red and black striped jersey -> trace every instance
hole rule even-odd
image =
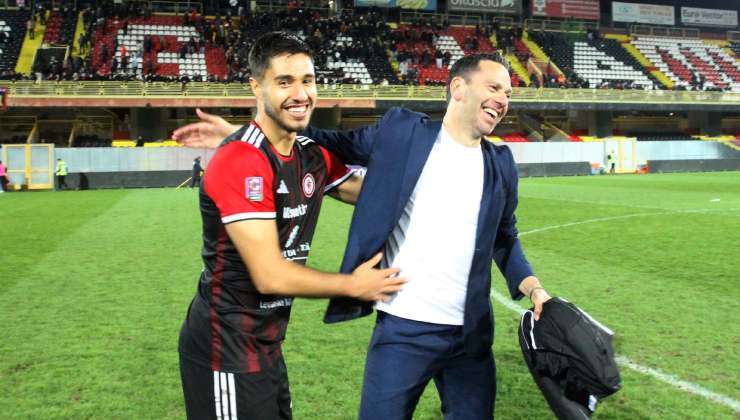
[[[218,371],[231,372],[257,372],[272,365],[280,355],[292,304],[292,297],[265,295],[258,292],[243,261],[225,229],[225,224],[254,219],[272,219],[276,221],[283,257],[300,264],[306,264],[324,193],[347,179],[351,173],[336,157],[306,137],[297,136],[290,156],[283,156],[277,152],[256,123],[252,122],[225,139],[208,164],[200,192],[200,207],[203,225],[203,268],[196,295],[191,304],[181,332],[179,349],[183,356]]]

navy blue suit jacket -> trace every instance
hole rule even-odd
[[[385,242],[397,223],[421,174],[423,168],[441,128],[441,121],[431,121],[427,115],[400,108],[392,108],[374,125],[351,131],[331,131],[309,128],[303,133],[336,154],[344,163],[366,166],[367,172],[354,212],[341,271],[348,274],[384,247]],[[475,249],[469,277],[463,329],[468,350],[480,355],[489,349],[493,341],[493,315],[490,302],[490,287],[492,260],[505,277],[511,297],[518,300],[523,296],[518,289],[520,282],[533,273],[517,238],[515,211],[518,199],[517,190],[518,178],[512,154],[507,146],[499,146],[483,141],[481,147],[484,158],[484,184],[478,221]],[[331,299],[324,322],[337,322],[356,318],[372,312],[372,304],[347,298]],[[428,246],[449,246],[442,237],[438,242]],[[454,200],[454,191],[446,193]]]

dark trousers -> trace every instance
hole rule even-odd
[[[462,327],[414,321],[379,312],[369,347],[366,363],[359,418],[363,420],[393,420],[410,419],[422,393],[430,380],[434,379],[442,404],[441,409],[445,420],[462,420],[493,419],[496,388],[495,367],[492,350],[482,358],[472,358],[466,354],[463,341]]]
[[[66,175],[57,175],[57,185],[58,189],[67,189],[68,187],[65,180],[66,179]]]
[[[195,173],[192,175],[190,183],[190,188],[199,187],[200,185],[200,181],[201,177],[199,171],[197,174]]]

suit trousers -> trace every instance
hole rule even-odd
[[[359,416],[360,420],[400,420],[411,419],[415,408],[427,384],[433,379],[439,394],[444,420],[487,420],[493,418],[496,389],[495,367],[492,350],[479,359],[466,355],[461,326],[435,324],[405,319],[379,311],[369,347],[365,370]]]

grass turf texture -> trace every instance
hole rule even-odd
[[[0,198],[0,244],[0,413],[2,418],[132,418],[182,418],[184,414],[176,352],[178,332],[199,274],[200,224],[195,190],[154,189],[3,194]],[[652,367],[731,398],[740,400],[740,317],[739,290],[740,173],[724,173],[522,179],[520,185],[519,227],[527,255],[550,292],[575,302],[615,331],[617,352],[642,365]],[[321,323],[326,300],[297,300],[284,349],[290,373],[295,419],[353,419],[357,409],[366,347],[373,318],[329,326]],[[738,418],[738,412],[622,367],[623,390],[603,402],[595,417],[602,419],[707,419]],[[516,339],[517,315],[494,300],[496,316],[495,350],[498,373],[497,418],[508,419],[552,417],[524,364]],[[326,199],[309,264],[326,271],[339,267],[352,207]],[[432,384],[421,399],[415,419],[440,419],[436,391]],[[494,289],[506,294],[501,277],[494,268]]]

